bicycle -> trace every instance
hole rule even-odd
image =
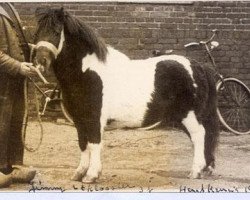
[[[219,44],[217,41],[213,41],[214,37],[218,34],[218,30],[214,29],[216,30],[212,30],[213,34],[207,41],[193,42],[184,45],[186,48],[194,46],[200,46],[200,45],[204,46],[209,59],[213,66],[216,72],[215,75],[218,80],[216,86],[218,97],[218,101],[217,114],[222,125],[227,129],[237,135],[242,135],[250,133],[250,89],[243,82],[236,78],[232,77],[225,77],[221,74],[220,74],[214,58],[212,52],[215,48],[219,46]]]
[[[44,116],[46,111],[57,112],[62,112],[64,117],[68,120],[67,121],[73,124],[73,121],[70,115],[67,111],[63,103],[62,94],[62,92],[59,86],[57,84],[53,89],[49,89],[43,92],[40,88],[39,91],[42,95],[41,100],[40,98],[40,103],[39,107],[41,108],[39,114],[40,116]]]
[[[38,150],[41,145],[43,138],[44,132],[44,128],[42,124],[42,118],[45,114],[45,111],[62,112],[65,118],[73,125],[73,121],[71,117],[67,111],[63,103],[62,92],[57,84],[53,89],[43,91],[32,77],[27,77],[30,83],[26,82],[28,89],[24,94],[25,98],[25,107],[27,108],[25,111],[25,117],[26,123],[23,124],[22,138],[22,142],[25,149],[30,152],[34,152]],[[29,109],[29,101],[27,100],[28,96],[28,90],[33,87],[30,87],[29,84],[32,83],[34,88],[33,92],[35,99],[34,104],[35,102],[35,116],[33,112],[33,108]],[[38,76],[43,82],[45,84],[49,84],[45,77],[37,69]],[[28,133],[33,133],[29,135],[31,143],[38,143],[31,146],[26,144],[25,139]],[[36,92],[39,91],[42,95],[41,99]],[[37,141],[37,135],[39,135],[39,139]],[[32,121],[32,124],[27,122]],[[30,111],[33,114],[29,114]]]

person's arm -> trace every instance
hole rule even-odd
[[[11,75],[15,75],[20,72],[21,68],[21,62],[17,61],[19,60],[14,59],[8,55],[4,53],[1,50],[0,52],[0,73],[7,73]]]
[[[14,76],[19,73],[25,76],[31,76],[36,74],[36,71],[32,63],[23,62],[19,62],[19,61],[9,56],[1,51],[0,52],[0,73],[7,73]]]

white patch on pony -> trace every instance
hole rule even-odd
[[[182,56],[174,55],[167,55],[141,60],[130,60],[127,56],[111,47],[108,45],[108,52],[105,64],[98,59],[95,53],[86,55],[82,60],[82,70],[84,73],[88,69],[96,72],[100,77],[103,83],[103,101],[101,123],[106,124],[107,118],[115,119],[119,124],[119,121],[125,122],[126,126],[131,127],[140,127],[147,109],[147,105],[152,99],[151,95],[154,90],[154,78],[156,66],[157,63],[164,60],[173,60],[181,64],[185,68],[194,82],[193,73],[189,60]]]
[[[63,46],[63,45],[65,41],[64,29],[62,29],[60,38],[60,42],[59,42],[57,55],[59,55],[62,50]]]
[[[185,119],[183,119],[182,123],[187,129],[190,134],[194,147],[194,156],[192,172],[192,177],[195,178],[200,178],[201,173],[204,168],[206,165],[205,157],[204,153],[205,137],[205,130],[203,126],[204,125],[199,124],[199,123],[194,112],[195,111],[190,111]]]
[[[155,66],[151,65],[150,67],[147,63],[137,63],[137,61],[131,61],[128,57],[116,50],[108,46],[108,53],[106,62],[104,63],[98,60],[96,54],[87,55],[87,56],[83,58],[82,65],[82,69],[84,73],[88,69],[95,71],[101,78],[103,83],[103,103],[101,120],[105,127],[108,118],[114,119],[117,121],[123,121],[127,126],[132,127],[140,127],[143,120],[144,115],[147,108],[147,104],[151,98],[151,94],[154,89],[154,74]]]
[[[88,143],[87,148],[89,150],[90,154],[89,167],[85,177],[84,177],[82,181],[85,182],[93,182],[98,178],[100,174],[102,169],[101,158],[101,154],[102,144],[100,143],[101,144]]]
[[[81,152],[81,155],[80,162],[77,169],[76,170],[76,171],[72,177],[71,178],[71,179],[76,181],[80,181],[82,178],[86,173],[89,167],[90,156],[90,152],[88,148],[86,150]]]
[[[94,70],[92,69],[95,68],[97,66],[103,65],[98,59],[95,53],[91,54],[88,54],[83,58],[82,63],[82,71],[84,72],[88,69]]]

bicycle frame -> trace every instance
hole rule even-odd
[[[228,78],[222,77],[224,76],[220,74],[218,69],[214,58],[212,54],[212,52],[218,45],[217,41],[212,41],[215,36],[216,36],[218,31],[216,30],[212,30],[213,34],[208,40],[204,41],[200,41],[199,43],[195,42],[191,42],[191,43],[185,45],[185,47],[196,46],[204,45],[205,47],[206,52],[211,63],[212,64],[215,71],[215,76],[219,78],[218,79],[216,85],[216,89],[218,94],[222,95],[226,102],[231,102],[235,103],[231,110],[230,113],[236,112],[235,114],[239,116],[239,112],[243,117],[244,111],[239,111],[242,107],[243,109],[242,103],[240,99],[242,97],[243,99],[243,96],[239,95],[241,97],[237,98],[234,97],[238,97],[236,94],[236,89],[239,88],[245,91],[246,91],[246,95],[248,94],[250,95],[250,89],[241,81],[235,78],[230,77]],[[217,109],[217,114],[221,123],[230,131],[238,135],[243,134],[249,134],[250,130],[241,129],[233,127],[235,123],[232,123],[226,120],[230,120],[229,118],[225,119],[224,118],[221,114],[219,107]],[[233,92],[230,88],[230,85],[228,85],[228,83],[235,83]],[[241,124],[239,120],[243,120],[243,118],[237,118],[239,124]],[[246,99],[250,97],[246,96]],[[249,101],[248,99],[246,102]],[[244,102],[243,105],[245,105]],[[238,93],[241,94],[243,93]]]
[[[29,77],[28,77],[31,82],[33,83],[36,88],[45,98],[45,104],[43,106],[42,112],[39,113],[39,115],[43,116],[45,113],[47,106],[48,103],[54,99],[56,92],[56,90],[59,90],[59,86],[57,84],[53,90],[54,91],[50,94],[52,95],[47,95],[38,85],[34,80]]]
[[[217,34],[218,32],[216,29],[212,31],[213,33],[213,34],[210,39],[209,39],[206,41],[201,41],[198,43],[190,43],[184,46],[186,47],[196,45],[204,45],[205,47],[205,49],[212,64],[216,72],[215,74],[218,78],[217,85],[220,82],[222,82],[222,85],[224,85],[224,78],[222,74],[220,72],[219,74],[218,68],[216,64],[215,60],[212,54],[212,52],[214,48],[213,49],[209,47],[209,43],[210,45],[212,41]],[[239,103],[233,99],[233,100],[239,107]],[[227,90],[227,92],[230,93],[232,92],[228,90],[227,89],[228,88],[223,88]]]
[[[185,47],[196,46],[204,45],[205,47],[206,52],[209,58],[209,59],[213,66],[216,71],[216,72],[215,76],[216,75],[218,76],[219,80],[223,82],[224,77],[219,72],[214,58],[212,54],[212,51],[216,48],[213,48],[209,47],[209,43],[210,44],[214,41],[212,41],[217,34],[218,33],[217,29],[213,29],[215,30],[212,30],[213,34],[208,40],[204,41],[200,41],[199,43],[195,42],[192,42],[185,45]]]
[[[58,85],[56,85],[53,89],[50,95],[47,95],[46,92],[47,90],[44,92],[41,93],[43,94],[45,98],[45,102],[43,106],[42,112],[40,112],[40,114],[42,117],[45,113],[48,103],[52,101],[60,101],[63,99],[56,97],[58,98],[55,98],[56,94],[60,93],[60,90]]]

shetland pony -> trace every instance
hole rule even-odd
[[[128,127],[152,127],[162,121],[173,121],[179,123],[192,141],[194,148],[194,153],[191,177],[200,179],[202,171],[211,171],[214,167],[214,153],[218,136],[218,127],[216,111],[216,92],[214,79],[210,72],[194,61],[179,55],[164,55],[143,60],[132,60],[119,51],[105,44],[89,26],[62,9],[39,9],[36,14],[38,21],[38,27],[35,36],[35,49],[34,60],[37,65],[47,70],[52,66],[62,90],[64,103],[73,120],[78,133],[81,156],[79,165],[71,179],[91,184],[99,177],[102,168],[101,159],[101,137],[106,123],[110,119],[122,122]]]

